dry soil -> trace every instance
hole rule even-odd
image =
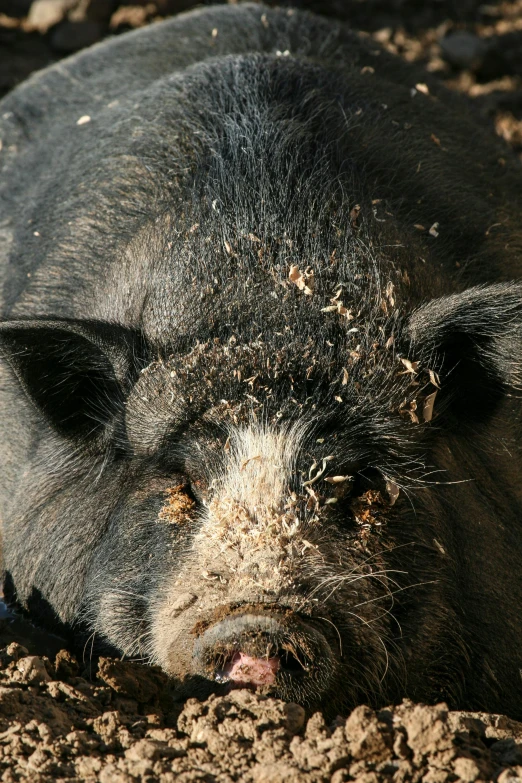
[[[165,676],[158,670],[102,657],[89,677],[81,676],[77,659],[63,649],[53,659],[30,654],[21,644],[11,643],[0,655],[0,776],[4,782],[99,781],[103,783],[147,783],[244,782],[261,783],[338,783],[355,780],[365,783],[416,781],[439,783],[445,781],[522,780],[522,724],[497,715],[447,711],[446,705],[427,706],[408,702],[376,712],[363,705],[328,725],[319,712],[306,720],[303,708],[241,689],[202,702],[190,698],[184,705],[173,703]]]

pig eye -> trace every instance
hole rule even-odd
[[[379,469],[372,467],[356,472],[350,490],[351,497],[359,497],[370,490],[381,492],[384,496],[386,492],[386,481]]]
[[[354,503],[361,499],[367,499],[370,497],[381,497],[385,503],[388,498],[388,494],[386,480],[379,468],[370,467],[360,470],[351,470],[351,480],[339,481],[340,482],[325,480],[329,484],[328,497],[326,503],[339,510],[346,508],[351,512]]]
[[[387,479],[380,469],[373,467],[369,467],[361,470],[352,470],[352,480],[335,483],[330,483],[328,495],[326,502],[339,511],[346,511],[349,518],[357,518],[356,511],[361,504],[366,505],[376,504],[383,507],[393,506],[398,497],[398,487]]]
[[[196,476],[188,475],[185,470],[177,468],[176,470],[162,470],[163,474],[168,476],[172,484],[177,486],[184,495],[188,497],[191,502],[198,503],[203,502],[206,488],[203,481]]]
[[[344,490],[344,495],[337,494],[337,502],[335,506],[343,515],[344,525],[351,536],[359,538],[366,542],[371,534],[380,532],[383,524],[386,520],[386,512],[395,501],[396,497],[392,501],[387,486],[387,482],[382,472],[376,468],[370,467],[356,472],[349,491]]]
[[[187,487],[186,492],[196,503],[204,503],[208,490],[208,484],[203,478],[194,476],[192,480],[187,480]]]

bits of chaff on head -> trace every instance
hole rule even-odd
[[[261,459],[261,455],[255,455],[253,456],[243,460],[240,467],[240,473],[244,470],[247,465],[253,461],[259,460]]]
[[[339,288],[336,292],[335,296],[329,300],[331,304],[323,308],[321,308],[321,312],[336,312],[340,315],[344,317],[348,320],[353,320],[353,316],[350,310],[345,306],[340,298],[342,292],[342,288]]]
[[[437,373],[436,373],[431,369],[428,370],[430,381],[437,389],[440,389],[440,379]]]
[[[309,267],[303,272],[301,272],[298,265],[291,265],[289,272],[288,279],[297,286],[299,290],[303,291],[306,295],[310,296],[313,294],[315,287],[314,271]]]
[[[398,411],[400,415],[409,417],[411,422],[415,424],[419,424],[419,419],[416,413],[417,407],[417,402],[415,399],[410,401],[404,400],[399,407]]]
[[[408,374],[416,375],[419,365],[418,361],[413,362],[406,358],[400,357],[400,362],[405,366],[405,370],[399,373],[399,375]]]
[[[380,492],[376,490],[369,490],[354,500],[352,504],[352,510],[357,524],[368,529],[374,526],[380,527],[382,523],[379,519],[379,515],[383,507],[387,506]]]
[[[385,294],[391,307],[395,307],[395,299],[393,295],[394,293],[394,286],[393,282],[389,281],[388,282],[386,286],[385,293]]]
[[[309,479],[305,482],[303,482],[303,486],[306,487],[310,486],[316,482],[324,473],[327,467],[327,463],[333,459],[333,454],[322,459],[322,466],[313,477],[312,475],[313,471],[318,467],[318,463],[316,462],[313,463],[309,471]]]
[[[309,486],[306,486],[305,489],[309,496],[305,507],[307,511],[316,511],[319,509],[321,502],[321,497],[317,495],[313,488]]]
[[[426,396],[424,400],[423,407],[422,415],[425,422],[431,422],[433,415],[434,402],[438,392],[436,391],[431,394]]]
[[[392,506],[394,505],[398,498],[400,493],[400,488],[396,483],[389,479],[386,479],[386,491],[388,495],[389,501],[389,505]]]
[[[349,215],[350,217],[350,221],[351,225],[354,229],[358,227],[358,221],[361,210],[361,206],[357,203],[350,211]]]

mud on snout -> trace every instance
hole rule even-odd
[[[303,490],[300,496],[290,485],[289,477],[296,476],[295,455],[298,450],[297,437],[252,426],[236,432],[222,475],[211,477],[213,488],[199,512],[194,534],[179,571],[167,581],[153,614],[153,660],[177,679],[197,678],[222,688],[246,687],[266,690],[284,699],[315,707],[339,690],[338,683],[344,680],[343,640],[336,624],[346,611],[347,598],[343,576],[354,562],[340,562],[347,548],[325,531],[324,520],[315,498]],[[324,603],[316,589],[323,581],[328,585],[329,603]],[[353,641],[359,650],[371,646],[361,638]],[[339,577],[339,590],[331,588],[331,576]]]
[[[219,622],[212,625],[197,638],[194,645],[192,665],[193,671],[225,685],[228,689],[240,687],[269,690],[288,700],[301,700],[319,699],[323,693],[329,691],[336,669],[335,658],[327,641],[321,631],[294,615],[267,614],[266,610],[262,613],[233,614]]]

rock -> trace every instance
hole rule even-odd
[[[497,783],[518,783],[522,778],[522,767],[517,767],[513,768],[504,769],[497,778]]]
[[[305,711],[300,705],[293,703],[285,704],[284,710],[286,714],[286,724],[288,731],[292,734],[299,732],[304,725],[306,715]]]
[[[407,733],[407,742],[414,754],[414,760],[421,760],[428,752],[447,753],[453,754],[453,743],[451,731],[448,722],[448,710],[445,704],[433,706],[417,705],[405,713],[402,721]]]
[[[257,766],[252,769],[252,780],[256,783],[301,783],[302,776],[299,770],[283,762],[278,762],[271,764],[265,764]]]
[[[487,43],[482,39],[475,35],[466,31],[459,31],[446,36],[439,41],[443,56],[446,61],[457,68],[474,70],[478,70],[487,51],[488,47]]]
[[[133,745],[127,750],[125,752],[125,757],[132,761],[140,761],[144,760],[155,761],[160,755],[161,747],[160,743],[152,741],[148,739],[143,739]]]
[[[12,660],[17,661],[21,658],[25,656],[29,655],[29,651],[25,647],[20,644],[13,642],[7,646],[6,651],[7,654]]]
[[[467,758],[457,758],[454,763],[454,769],[455,773],[463,783],[474,783],[480,776],[480,769],[474,760]]]
[[[390,731],[387,725],[379,720],[374,711],[364,705],[355,709],[346,721],[345,730],[346,738],[349,743],[351,755],[356,759],[365,758],[377,762],[382,761],[389,755],[392,742]]]
[[[69,677],[76,677],[79,672],[79,665],[76,659],[68,650],[62,649],[57,653],[54,665],[55,665],[56,675],[58,679],[66,679]]]
[[[167,675],[156,667],[137,666],[131,663],[102,657],[99,661],[98,677],[117,692],[123,693],[141,703],[148,703],[156,699],[169,682]]]
[[[43,659],[36,656],[27,656],[17,661],[17,669],[20,674],[19,681],[26,684],[38,684],[48,682],[52,679],[48,672]]]

